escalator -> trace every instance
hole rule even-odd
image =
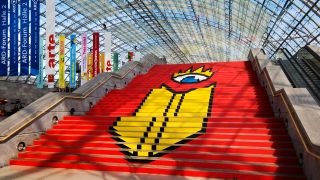
[[[282,68],[294,87],[299,88],[307,88],[319,105],[320,103],[320,58],[318,54],[314,51],[312,47],[306,46],[298,51],[295,55],[291,55],[286,49],[282,49],[285,56],[286,57],[279,60],[279,63]]]

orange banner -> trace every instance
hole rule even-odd
[[[93,55],[92,53],[88,53],[87,58],[87,79],[89,80],[93,78],[94,77],[93,66]]]

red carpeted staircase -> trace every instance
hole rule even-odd
[[[230,63],[216,63],[173,65],[156,65],[147,74],[138,76],[124,89],[111,91],[102,99],[84,116],[65,116],[53,129],[49,130],[23,152],[18,154],[18,159],[12,160],[10,165],[38,166],[126,172],[159,174],[216,178],[253,179],[304,179],[303,171],[299,164],[290,139],[282,120],[274,118],[266,93],[259,84],[255,74],[251,68],[250,62],[234,62]],[[188,82],[193,80],[198,75],[208,79],[194,83]],[[178,82],[173,78],[185,76],[187,83]]]

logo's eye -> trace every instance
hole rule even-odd
[[[209,77],[204,75],[198,74],[187,74],[179,76],[173,78],[173,80],[179,83],[197,83],[208,79]]]

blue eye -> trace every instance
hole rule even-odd
[[[194,74],[185,74],[187,75],[178,76],[172,79],[175,81],[179,83],[189,83],[189,84],[193,83],[197,83],[208,79],[210,77],[204,76],[206,75]]]

